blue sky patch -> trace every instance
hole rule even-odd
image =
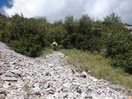
[[[0,8],[4,7],[2,6],[7,6],[9,8],[13,7],[12,6],[9,2],[13,1],[11,0],[0,0]]]

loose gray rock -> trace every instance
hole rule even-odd
[[[6,96],[4,94],[0,94],[0,99],[6,99]]]
[[[0,42],[0,99],[52,99],[129,99],[132,94],[132,90],[130,89],[128,90],[116,85],[114,85],[105,80],[101,79],[98,79],[90,75],[90,72],[80,71],[70,64],[68,64],[68,57],[63,54],[63,53],[56,51],[51,54],[46,56],[46,60],[41,57],[37,58],[32,58],[24,56],[15,52],[5,45],[4,43]]]

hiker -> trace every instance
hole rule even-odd
[[[58,45],[57,43],[54,38],[53,41],[51,45],[51,46],[56,52]]]

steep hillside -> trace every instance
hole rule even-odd
[[[67,63],[67,59],[69,58],[62,53],[56,51],[46,57],[46,59],[41,58],[30,58],[19,54],[9,49],[6,45],[1,42],[0,43],[0,99],[12,99],[128,99],[128,95],[132,95],[132,90],[128,90],[120,87],[119,86],[110,84],[109,82],[102,79],[97,79],[89,74],[83,71],[77,69],[73,66]]]

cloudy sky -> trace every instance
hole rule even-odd
[[[86,14],[90,16],[91,18],[96,19],[102,19],[107,15],[114,12],[118,14],[121,18],[123,22],[127,23],[132,24],[132,0],[0,0],[0,11],[1,13],[5,13],[10,16],[15,14],[18,13],[16,14],[24,13],[22,14],[26,17],[29,17],[46,16],[48,20],[52,21],[65,18],[65,16],[72,15],[76,18],[78,18],[82,15]]]

